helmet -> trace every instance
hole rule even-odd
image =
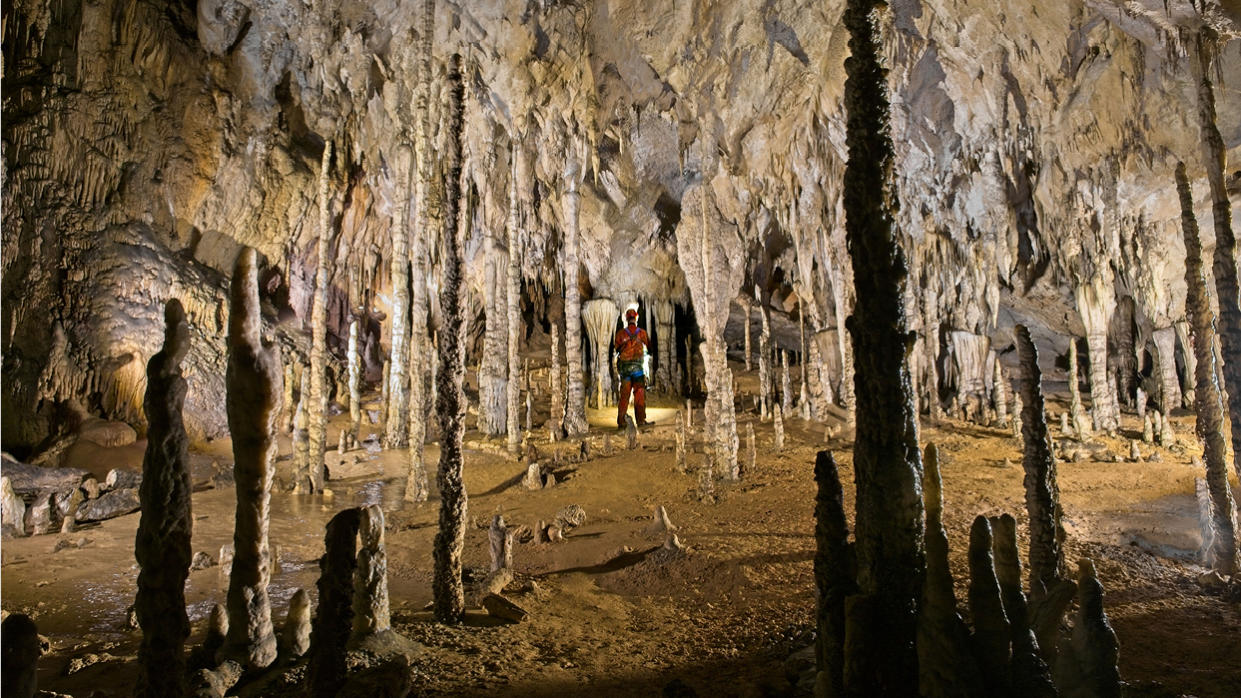
[[[637,310],[633,308],[629,308],[625,314],[627,321],[636,321],[637,315],[638,315]]]

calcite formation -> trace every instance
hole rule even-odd
[[[233,275],[231,311],[229,316],[228,413],[234,460],[234,477],[237,500],[234,533],[235,556],[232,563],[227,598],[229,621],[228,637],[222,652],[250,667],[262,668],[270,665],[276,657],[277,650],[268,595],[271,559],[268,538],[270,511],[270,492],[274,475],[274,461],[277,449],[275,433],[279,416],[283,374],[278,350],[263,339],[258,287],[257,250],[245,247],[238,256]]]
[[[140,495],[142,511],[135,542],[135,556],[140,567],[135,604],[138,623],[144,633],[139,650],[138,696],[179,696],[184,694],[185,662],[183,647],[190,630],[185,601],[185,583],[190,571],[192,522],[191,491],[187,437],[181,417],[188,386],[180,368],[189,348],[189,329],[181,302],[172,298],[165,306],[165,336],[163,349],[152,357],[147,366],[147,390],[144,404],[148,427]]]
[[[355,641],[389,631],[391,627],[391,616],[388,592],[388,566],[384,532],[385,528],[383,511],[378,505],[372,504],[360,509],[358,528],[360,543],[354,576],[353,616],[352,637]]]

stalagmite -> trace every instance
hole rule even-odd
[[[1154,436],[1152,413],[1149,413],[1143,416],[1143,434],[1142,438],[1144,443],[1150,444],[1154,443]],[[1156,411],[1154,414],[1158,414]]]
[[[585,412],[585,392],[582,366],[581,309],[579,278],[579,212],[580,200],[578,188],[582,175],[576,152],[576,144],[569,144],[564,171],[565,190],[563,195],[565,211],[565,228],[563,232],[563,256],[566,370],[567,380],[564,425],[565,434],[570,437],[581,437],[588,429]]]
[[[1083,694],[1103,698],[1118,698],[1121,694],[1121,683],[1117,666],[1119,646],[1115,633],[1110,625],[1103,606],[1103,589],[1096,576],[1093,561],[1083,558],[1079,563],[1078,588],[1078,608],[1070,642],[1082,684]]]
[[[284,388],[283,395],[281,417],[281,430],[286,433],[291,432],[295,415],[295,409],[298,402],[294,400],[294,389],[296,382],[293,362],[285,363],[283,383]]]
[[[634,450],[638,447],[637,438],[637,429],[633,419],[630,415],[626,414],[625,419],[626,425],[625,429],[626,435],[626,448],[629,450]]]
[[[548,422],[549,440],[553,442],[563,438],[565,413],[564,398],[564,374],[560,360],[560,353],[559,326],[554,320],[551,324],[551,356],[549,370],[549,418]]]
[[[345,681],[346,669],[346,647],[352,631],[354,614],[353,605],[355,572],[357,567],[356,546],[362,509],[350,508],[337,513],[327,524],[325,538],[325,552],[318,563],[321,571],[318,583],[318,606],[313,619],[307,676],[310,694],[316,698],[332,698],[338,694]]]
[[[1174,327],[1167,327],[1154,330],[1152,339],[1157,351],[1158,358],[1157,363],[1160,379],[1160,409],[1165,414],[1170,414],[1173,409],[1181,405],[1182,399],[1180,384],[1177,372],[1175,357],[1176,333]]]
[[[360,546],[354,580],[352,639],[356,641],[390,630],[391,626],[387,574],[388,567],[384,531],[384,513],[378,504],[372,504],[360,509],[358,527]]]
[[[283,654],[291,659],[300,658],[308,652],[310,647],[311,627],[311,612],[309,596],[304,589],[298,589],[291,597],[281,638]]]
[[[920,693],[924,696],[960,696],[981,695],[978,668],[968,644],[968,631],[957,609],[948,557],[949,552],[947,536],[942,523],[942,493],[936,445],[928,444],[925,450],[924,504],[926,512],[926,552],[927,568],[919,612],[917,642]]]
[[[780,350],[780,359],[782,375],[781,386],[781,398],[779,407],[786,413],[792,410],[792,386],[789,369],[787,352]]]
[[[815,653],[818,672],[814,695],[843,696],[846,680],[857,680],[849,675],[846,641],[846,617],[847,599],[857,591],[854,576],[856,562],[853,549],[848,542],[849,532],[845,515],[842,489],[836,464],[830,451],[819,451],[816,457],[814,473],[817,490],[815,505],[815,528],[816,550],[813,563],[816,592],[816,638]]]
[[[913,695],[917,693],[916,613],[925,565],[922,548],[921,454],[917,444],[917,426],[906,356],[908,335],[904,301],[908,270],[893,221],[898,203],[893,180],[893,148],[890,134],[886,74],[881,62],[878,7],[872,0],[849,0],[842,20],[850,34],[851,56],[845,61],[848,158],[844,182],[847,245],[852,259],[856,304],[846,324],[852,338],[856,403],[855,477],[857,484],[856,525],[859,595],[849,604],[845,683],[850,694]]]
[[[217,603],[213,605],[209,613],[206,631],[203,643],[201,647],[201,654],[205,663],[214,665],[216,654],[226,641],[229,627],[228,610],[222,605]]]
[[[755,287],[755,304],[758,309],[761,323],[761,330],[759,340],[759,383],[760,419],[765,422],[769,417],[772,405],[772,384],[773,380],[770,356],[771,350],[770,313],[766,305],[762,301],[758,287]]]
[[[355,316],[350,323],[350,327],[347,354],[349,412],[350,416],[349,439],[349,444],[355,444],[360,441],[361,433],[361,364],[360,349],[358,345],[359,318]]]
[[[333,142],[329,140],[325,142],[319,177],[319,229],[317,239],[317,264],[311,310],[311,337],[309,391],[307,405],[309,422],[308,433],[311,492],[318,492],[323,489],[324,475],[324,457],[326,449],[326,396],[324,384],[326,379],[327,359],[327,300],[329,280],[329,244],[332,232],[331,227],[328,171],[332,158]],[[395,371],[395,361],[391,370]]]
[[[519,182],[525,182],[529,174],[519,170],[523,155],[515,144],[510,157],[512,164],[510,178],[510,204],[507,231],[507,251],[508,267],[506,290],[508,372],[507,393],[507,451],[514,456],[518,451],[521,439],[519,423],[520,387],[519,381],[520,367],[519,345],[522,334],[522,321],[520,309],[522,281],[519,246],[520,242],[520,199],[518,193]],[[527,389],[526,430],[530,431],[530,399],[528,373],[527,369]]]
[[[1008,422],[1008,396],[1009,388],[1007,380],[997,355],[994,359],[993,398],[997,418],[998,426],[1005,426]]]
[[[656,344],[657,360],[656,376],[658,385],[661,390],[674,393],[676,384],[674,372],[675,362],[676,343],[674,325],[674,305],[666,299],[657,299],[650,307],[654,315],[656,330],[655,340]]]
[[[757,458],[757,454],[754,430],[752,423],[747,423],[746,428],[746,446],[747,450],[746,473],[753,473],[755,469]]]
[[[14,613],[7,616],[0,625],[0,683],[4,698],[34,698],[37,692],[37,661],[42,652],[38,629],[33,620],[25,613]]]
[[[774,448],[778,451],[784,448],[785,435],[783,418],[784,410],[780,405],[776,405],[773,422],[774,438]]]
[[[970,579],[968,596],[974,631],[972,639],[980,670],[990,693],[994,695],[1008,688],[1007,668],[1010,660],[1010,649],[1011,628],[1004,611],[999,584],[994,567],[992,532],[988,520],[982,515],[976,517],[970,530],[969,545],[969,561]]]
[[[619,312],[615,303],[609,298],[597,298],[582,304],[582,320],[585,324],[593,355],[591,363],[594,373],[591,382],[594,392],[592,403],[597,408],[603,408],[613,404],[612,396],[610,352]]]
[[[443,319],[439,336],[439,365],[437,375],[437,407],[440,432],[440,454],[437,479],[440,492],[439,527],[434,543],[434,576],[433,580],[434,614],[437,621],[453,624],[460,623],[464,616],[464,591],[461,576],[467,502],[467,496],[462,477],[462,439],[464,428],[464,397],[462,389],[464,370],[464,342],[462,334],[462,263],[457,231],[462,163],[462,98],[463,90],[460,55],[454,55],[450,60],[446,89],[447,146],[443,154],[446,189],[443,205],[443,223],[440,233],[441,284],[440,301]]]
[[[308,430],[309,418],[307,412],[307,406],[306,377],[309,371],[303,371],[296,409],[294,414],[292,440],[294,451],[294,457],[293,490],[295,494],[307,494],[313,492],[310,477],[311,463],[308,436]]]
[[[752,352],[751,329],[751,315],[752,305],[749,299],[742,295],[739,300],[743,309],[744,317],[743,323],[744,345],[744,364],[746,373],[752,371]]]
[[[1213,223],[1216,241],[1212,262],[1212,271],[1217,289],[1220,314],[1219,342],[1222,365],[1220,369],[1227,395],[1235,471],[1241,476],[1241,291],[1238,286],[1237,263],[1237,245],[1232,225],[1232,205],[1226,185],[1227,151],[1216,124],[1216,105],[1213,85],[1211,81],[1211,56],[1209,39],[1199,30],[1195,43],[1196,60],[1190,59],[1197,86],[1198,117],[1202,141],[1202,155],[1211,194]]]
[[[679,472],[687,472],[686,455],[687,433],[689,428],[687,425],[684,412],[678,411],[676,418],[675,448],[676,460],[676,467]]]
[[[388,416],[388,398],[389,382],[388,378],[390,370],[390,361],[386,360],[383,362],[378,422],[381,438],[386,427]],[[303,382],[308,372],[309,371],[303,371]]]
[[[1068,376],[1070,395],[1070,425],[1076,438],[1084,440],[1091,435],[1091,421],[1086,415],[1081,399],[1077,342],[1076,337],[1070,337],[1068,352],[1069,364]]]
[[[500,514],[496,514],[488,531],[489,545],[491,560],[490,572],[494,573],[503,569],[512,569],[512,548],[514,537],[514,529],[505,525],[505,521]]]
[[[1224,435],[1223,400],[1219,390],[1215,357],[1215,319],[1211,306],[1203,267],[1202,252],[1197,222],[1193,210],[1192,196],[1183,164],[1178,163],[1175,174],[1182,212],[1182,225],[1186,250],[1186,277],[1187,287],[1186,314],[1191,323],[1193,352],[1196,359],[1195,391],[1196,430],[1203,445],[1203,458],[1211,499],[1211,507],[1215,533],[1213,563],[1214,570],[1225,577],[1236,572],[1237,541],[1236,536],[1236,511],[1228,480],[1227,451]],[[1171,439],[1170,426],[1165,426],[1169,433],[1167,438]],[[1171,419],[1166,419],[1163,424],[1170,425]]]
[[[1047,590],[1061,580],[1064,567],[1063,552],[1061,545],[1063,535],[1055,459],[1052,453],[1050,436],[1047,429],[1037,350],[1032,341],[1028,329],[1018,324],[1014,333],[1023,373],[1021,387],[1022,392],[1024,453],[1023,457],[1025,497],[1030,529],[1030,552],[1031,588],[1037,581]]]
[[[1011,431],[1013,438],[1020,439],[1022,438],[1024,424],[1022,418],[1024,407],[1022,398],[1020,394],[1013,393],[1013,411],[1011,423]]]
[[[1110,283],[1106,283],[1102,277],[1096,276],[1093,280],[1078,287],[1076,292],[1077,308],[1086,329],[1086,337],[1090,363],[1090,390],[1094,428],[1113,434],[1119,427],[1119,406],[1115,389],[1110,380],[1107,358],[1107,330],[1112,313],[1116,306],[1115,295]]]
[[[1017,695],[1044,698],[1055,698],[1058,694],[1047,665],[1041,657],[1036,638],[1030,625],[1027,600],[1022,588],[1021,567],[1016,538],[1016,520],[1007,513],[1000,516],[989,518],[993,536],[994,567],[1001,594],[1005,616],[1009,622],[1011,630],[1011,652],[1010,673],[1013,690]]]
[[[191,543],[192,524],[188,440],[181,415],[188,388],[180,366],[189,350],[189,328],[180,300],[172,299],[165,304],[165,337],[163,349],[149,360],[144,410],[148,422],[147,445],[143,461],[143,478],[140,486],[141,512],[134,552],[139,565],[135,610],[143,634],[138,653],[139,671],[135,695],[158,697],[183,695],[185,675],[184,644],[189,632],[184,590],[192,556]]]
[[[397,182],[393,186],[395,197],[391,230],[390,276],[392,287],[390,341],[390,360],[387,423],[385,427],[385,444],[390,449],[406,448],[408,444],[409,400],[408,394],[410,354],[409,350],[410,330],[408,323],[410,317],[409,266],[410,261],[408,224],[414,164],[412,149],[403,142],[396,147],[395,168]]]
[[[1172,446],[1175,442],[1175,436],[1171,416],[1165,415],[1160,421],[1160,429],[1157,435],[1157,443],[1166,448]]]
[[[1195,478],[1195,497],[1197,504],[1199,528],[1201,543],[1199,547],[1199,561],[1206,566],[1213,567],[1215,560],[1216,536],[1214,506],[1209,489],[1205,478]]]
[[[252,248],[243,248],[234,267],[229,320],[227,386],[227,413],[234,454],[234,476],[237,500],[234,535],[234,554],[227,597],[229,632],[223,654],[255,669],[270,666],[277,652],[267,588],[270,578],[268,535],[271,490],[277,447],[275,433],[280,407],[282,373],[278,349],[261,338],[262,321],[257,278],[257,252]],[[315,389],[311,388],[311,403],[316,406]],[[321,469],[322,452],[317,459]],[[322,429],[318,435],[322,446]]]
[[[1136,388],[1135,401],[1136,414],[1139,420],[1143,420],[1146,418],[1147,396],[1144,390],[1140,387]]]

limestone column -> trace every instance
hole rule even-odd
[[[582,304],[582,316],[593,353],[592,367],[595,374],[592,381],[595,395],[593,400],[595,407],[601,409],[612,404],[611,370],[610,365],[611,346],[619,313],[617,306],[610,298],[596,298]]]
[[[309,420],[307,412],[306,377],[309,371],[303,371],[297,404],[294,414],[292,440],[294,452],[293,494],[307,494],[313,491],[310,479],[310,470],[311,464],[308,437],[308,428]]]
[[[394,187],[395,200],[391,228],[391,243],[390,277],[392,286],[390,356],[387,423],[385,427],[385,443],[389,449],[405,448],[408,444],[409,401],[408,397],[409,327],[410,306],[409,279],[409,245],[408,222],[414,164],[412,150],[408,144],[402,143],[396,147]]]
[[[507,244],[508,271],[506,291],[507,324],[508,334],[507,431],[507,449],[510,454],[516,454],[519,450],[521,435],[518,418],[520,399],[520,385],[518,380],[520,373],[519,345],[522,333],[522,323],[520,310],[522,278],[520,240],[521,242],[519,185],[527,181],[528,175],[524,168],[518,168],[525,155],[515,141],[511,153],[510,193]]]
[[[565,185],[564,202],[566,223],[564,232],[563,261],[565,315],[565,339],[567,374],[567,389],[564,426],[566,434],[571,437],[583,436],[588,429],[585,411],[585,396],[583,380],[581,329],[581,303],[579,283],[579,270],[580,264],[578,254],[579,232],[579,200],[578,185],[581,177],[580,166],[577,160],[575,144],[569,144],[564,174]]]
[[[1216,379],[1215,342],[1215,320],[1211,307],[1203,267],[1202,252],[1191,193],[1183,164],[1178,163],[1175,175],[1182,208],[1182,222],[1186,251],[1186,277],[1187,287],[1186,314],[1191,323],[1193,349],[1196,359],[1195,409],[1197,413],[1197,433],[1204,446],[1203,458],[1206,468],[1206,477],[1211,503],[1211,515],[1215,531],[1212,566],[1221,576],[1231,576],[1236,570],[1237,545],[1236,536],[1236,512],[1228,481],[1227,448],[1224,437],[1223,402]]]
[[[156,697],[184,695],[185,673],[184,644],[189,632],[184,589],[191,561],[191,485],[188,466],[188,440],[181,417],[187,388],[180,364],[189,350],[189,328],[180,300],[172,299],[165,304],[165,345],[148,363],[144,409],[148,422],[147,445],[143,462],[143,479],[140,487],[141,515],[134,548],[139,568],[135,609],[143,635],[138,654],[139,673],[135,695]]]
[[[1231,219],[1231,203],[1224,176],[1227,171],[1227,151],[1216,124],[1216,109],[1213,84],[1210,79],[1211,59],[1207,38],[1199,33],[1196,43],[1195,79],[1198,83],[1197,95],[1199,122],[1203,144],[1203,160],[1211,193],[1213,222],[1216,242],[1212,263],[1220,311],[1220,330],[1219,335],[1222,363],[1221,372],[1227,392],[1235,470],[1241,476],[1241,291],[1238,286],[1237,271],[1237,246]]]
[[[226,412],[233,445],[235,486],[237,499],[234,536],[234,553],[227,596],[229,629],[223,655],[256,669],[269,666],[278,654],[267,590],[270,577],[270,557],[268,539],[271,488],[277,447],[275,433],[280,407],[282,373],[278,348],[261,338],[262,321],[258,290],[256,250],[246,247],[239,254],[233,273],[229,322]],[[322,465],[322,453],[317,461]]]
[[[551,441],[558,441],[563,435],[563,427],[565,415],[564,396],[564,372],[560,361],[561,353],[560,346],[559,325],[554,318],[551,323],[551,355],[549,373],[550,408],[549,427]]]
[[[483,349],[478,368],[479,403],[478,408],[478,428],[485,435],[494,437],[507,434],[507,409],[508,377],[507,370],[508,340],[507,284],[504,278],[507,274],[507,263],[502,264],[501,251],[493,225],[483,222],[484,285],[483,294],[484,318]],[[495,155],[494,144],[490,144],[485,155],[484,171],[489,172],[494,168]],[[490,189],[480,194],[485,198],[483,209],[488,210],[491,204]]]
[[[759,382],[760,404],[760,419],[766,421],[771,410],[772,394],[772,370],[770,357],[771,349],[770,312],[763,300],[757,285],[754,290],[754,300],[760,316],[761,328],[759,343]]]
[[[657,299],[652,305],[656,328],[658,363],[656,373],[660,387],[670,392],[675,392],[673,374],[672,370],[675,360],[674,308],[672,303],[665,299]]]
[[[752,370],[751,322],[751,305],[748,298],[741,297],[741,303],[744,313],[744,323],[743,327],[744,337],[744,359],[745,371],[748,372]]]
[[[464,370],[464,343],[462,335],[462,263],[457,235],[458,211],[461,189],[463,115],[462,110],[463,87],[460,55],[453,55],[450,61],[447,78],[445,112],[447,123],[446,146],[442,152],[445,187],[443,226],[440,231],[441,261],[441,309],[443,321],[439,336],[439,366],[436,378],[438,419],[440,431],[440,454],[437,480],[440,492],[439,529],[434,542],[434,574],[433,578],[434,618],[443,623],[459,624],[464,616],[464,591],[461,575],[467,504],[467,496],[462,478],[462,439],[464,428],[464,396],[462,390]]]
[[[324,478],[324,457],[326,445],[326,396],[324,390],[327,358],[326,327],[329,243],[331,237],[328,182],[328,169],[331,163],[333,143],[327,140],[323,151],[319,181],[319,233],[317,241],[317,266],[311,312],[311,340],[308,409],[308,438],[310,458],[310,485],[313,492],[322,491]]]
[[[910,378],[906,361],[907,323],[904,300],[908,269],[893,220],[898,200],[893,179],[894,156],[889,127],[890,117],[878,13],[881,9],[871,0],[848,0],[842,20],[849,32],[851,55],[845,62],[848,159],[843,180],[847,243],[852,262],[856,304],[846,324],[852,338],[854,396],[856,400],[856,434],[854,457],[857,487],[856,541],[859,595],[846,605],[847,622],[845,677],[846,690],[856,695],[917,695],[918,665],[915,645],[918,607],[925,570],[921,492],[922,467]],[[843,357],[847,385],[851,354],[845,350]]]
[[[1176,332],[1173,327],[1155,329],[1152,336],[1158,355],[1158,366],[1160,373],[1161,399],[1160,403],[1161,411],[1165,414],[1171,414],[1172,410],[1182,404],[1182,399],[1179,378],[1177,374],[1175,358]]]
[[[1077,439],[1085,440],[1091,433],[1091,425],[1090,420],[1086,418],[1080,395],[1080,388],[1079,367],[1076,337],[1070,336],[1068,351],[1069,368],[1068,376],[1070,399],[1071,424]]]
[[[1119,427],[1119,407],[1115,390],[1110,381],[1107,362],[1107,334],[1110,318],[1116,304],[1113,289],[1100,275],[1078,287],[1076,293],[1077,307],[1085,327],[1090,361],[1090,381],[1093,419],[1095,427],[1102,431],[1113,432]]]
[[[351,440],[355,443],[360,440],[361,420],[361,364],[358,338],[360,319],[355,315],[350,324],[350,329],[347,352],[348,372],[348,384],[350,423],[349,433]]]
[[[782,375],[781,378],[781,400],[779,406],[784,413],[790,413],[792,408],[792,386],[789,368],[787,352],[782,349],[779,351]]]

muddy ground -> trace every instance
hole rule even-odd
[[[488,563],[486,526],[497,511],[511,524],[533,526],[571,503],[584,507],[588,520],[561,543],[516,545],[514,599],[531,614],[521,624],[498,624],[479,610],[461,628],[435,625],[423,609],[429,601],[436,500],[418,507],[401,502],[405,453],[354,450],[344,456],[351,478],[333,480],[329,498],[273,492],[271,541],[281,561],[272,581],[273,615],[279,628],[294,589],[314,589],[325,521],[341,507],[380,502],[387,512],[389,573],[394,629],[421,645],[411,658],[416,695],[656,695],[675,680],[704,695],[792,695],[805,665],[795,654],[813,641],[813,459],[824,446],[836,452],[851,509],[853,471],[848,433],[825,443],[824,425],[787,418],[787,448],[774,451],[772,426],[750,410],[739,411],[740,426],[753,421],[758,443],[758,461],[738,483],[720,483],[718,503],[699,503],[694,494],[702,445],[689,458],[691,473],[677,471],[673,452],[675,404],[653,400],[656,425],[640,434],[638,450],[626,451],[609,412],[591,412],[590,458],[576,463],[577,444],[548,445],[542,431],[537,442],[547,463],[558,448],[566,450],[557,469],[559,485],[529,492],[518,483],[526,465],[500,454],[503,445],[467,432],[466,483],[470,496],[465,565],[481,575]],[[1093,558],[1106,591],[1106,609],[1121,641],[1121,673],[1133,696],[1235,696],[1241,681],[1241,605],[1199,585],[1197,514],[1192,457],[1199,452],[1188,412],[1175,417],[1179,443],[1170,449],[1141,444],[1144,462],[1113,462],[1113,455],[1129,456],[1129,439],[1141,439],[1140,423],[1129,413],[1118,438],[1099,438],[1086,460],[1060,464],[1060,483],[1070,559]],[[40,663],[40,688],[78,695],[129,695],[139,632],[124,626],[137,575],[132,547],[139,516],[135,514],[69,533],[3,541],[2,608],[31,614],[52,646]],[[949,420],[922,426],[922,441],[940,444],[948,532],[959,601],[965,599],[967,528],[975,515],[1012,512],[1024,526],[1020,444],[1006,430]],[[233,493],[225,480],[194,495],[194,549],[216,556],[232,537]],[[227,580],[216,567],[191,573],[188,587],[193,645],[201,641],[209,608],[224,599]],[[689,552],[671,556],[643,532],[656,505],[665,505]],[[201,488],[232,465],[227,441],[196,447],[193,476]],[[140,467],[141,447],[86,452],[72,464],[104,472],[114,466]],[[282,441],[279,479],[288,483],[290,444]],[[337,416],[328,435],[333,445],[343,420]],[[614,453],[601,453],[608,432]],[[430,446],[427,459],[433,468],[438,451]],[[750,375],[737,382],[745,394]]]

